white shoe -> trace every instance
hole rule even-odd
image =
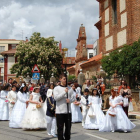
[[[84,123],[82,123],[83,128],[84,127]]]
[[[49,136],[53,135],[49,133],[48,133]]]
[[[112,133],[114,133],[114,130],[112,130]]]
[[[124,132],[125,133],[127,133],[126,129]]]
[[[57,135],[56,134],[52,134],[53,137],[57,138]]]

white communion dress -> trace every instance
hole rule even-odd
[[[110,111],[113,110],[113,109],[111,106],[107,112],[104,123],[102,127],[100,127],[99,131],[105,132],[104,131],[108,132],[110,131],[114,132],[116,130],[120,130],[126,132],[124,131],[129,131],[135,127],[135,124],[134,124],[129,120],[124,111],[121,105],[117,105],[114,109],[114,112],[116,112],[113,114],[117,114],[114,117],[109,115]],[[114,105],[118,104],[116,103],[121,103],[123,99],[122,96],[118,96],[113,99],[112,100],[112,95],[110,98],[109,96],[109,101]]]
[[[8,91],[3,90],[1,91],[0,102],[0,120],[9,120],[9,108],[8,104],[10,104],[6,101],[9,101],[7,99]]]
[[[27,93],[23,92],[22,94],[20,91],[17,93],[17,101],[15,105],[14,106],[12,113],[10,117],[9,127],[16,128],[21,128],[21,122],[24,116],[26,109],[26,101],[28,100],[27,97]]]
[[[73,123],[78,122],[82,122],[82,115],[79,105],[75,105],[74,103],[71,103],[71,107],[72,117],[72,121]],[[76,93],[74,90],[73,93],[76,101]]]
[[[102,126],[105,118],[103,111],[101,109],[101,98],[100,100],[99,96],[89,96],[88,99],[89,97],[88,101],[89,99],[89,104],[92,103],[92,104],[89,109],[86,117],[84,128],[87,129],[99,129],[100,126]]]
[[[45,128],[47,127],[46,122],[46,113],[45,115],[42,107],[40,108],[36,108],[36,104],[32,103],[29,103],[29,105],[26,111],[22,121],[21,125],[23,129],[34,129],[41,128]],[[40,94],[38,93],[33,92],[33,94],[32,92],[33,97],[32,101],[36,101],[39,102]]]

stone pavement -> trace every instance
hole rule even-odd
[[[121,132],[117,132],[113,133],[109,132],[100,132],[97,130],[86,130],[82,128],[81,123],[76,123],[72,124],[72,131],[71,140],[139,140],[140,138],[140,120],[134,119],[130,121],[134,121],[132,122],[136,124],[136,126],[132,131],[127,133]],[[45,130],[35,130],[25,131],[21,129],[13,129],[8,127],[9,121],[0,121],[0,140],[57,140],[57,138],[53,138],[47,135],[47,131]]]

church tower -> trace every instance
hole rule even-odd
[[[87,56],[86,41],[86,33],[85,28],[82,23],[81,26],[79,30],[79,33],[77,41],[77,51],[76,58],[76,62],[85,61],[87,60]]]

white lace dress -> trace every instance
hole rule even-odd
[[[26,111],[22,121],[21,126],[23,129],[34,129],[41,128],[45,128],[47,127],[46,118],[46,114],[44,112],[43,107],[39,108],[36,108],[36,104],[31,103],[30,102]],[[32,95],[33,95],[33,99],[31,100],[35,101],[39,101],[40,95],[41,94],[33,92]]]
[[[89,109],[86,117],[84,128],[87,129],[99,129],[99,127],[103,125],[104,119],[105,119],[103,111],[101,109],[101,99],[97,96],[89,96],[88,101],[89,99],[89,104],[92,103],[92,104]],[[90,116],[93,115],[93,117]]]
[[[110,116],[109,113],[109,111],[113,108],[111,107],[110,107],[106,115],[104,123],[102,126],[103,127],[100,127],[99,131],[104,131],[102,132],[107,131],[107,132],[111,131],[120,130],[125,131],[129,131],[135,127],[135,124],[134,124],[129,120],[124,111],[121,105],[117,105],[114,109],[114,111],[116,114],[116,116],[114,117]],[[109,99],[110,102],[114,105],[118,103],[122,102],[123,99],[122,96],[114,97],[116,98],[112,99],[112,95]]]
[[[1,90],[3,91],[1,91],[0,102],[0,120],[9,120],[9,109],[8,105],[9,103],[4,101],[8,100],[7,99],[8,91]]]
[[[71,103],[71,107],[72,117],[72,121],[73,123],[77,122],[81,122],[82,120],[82,115],[79,105],[75,105],[74,103]],[[73,93],[76,101],[76,93],[74,90]]]
[[[20,90],[17,94],[17,101],[15,105],[14,106],[12,113],[10,117],[9,127],[16,128],[21,128],[21,122],[25,113],[26,109],[26,101],[28,100],[27,93],[23,93],[25,92],[21,93]]]

